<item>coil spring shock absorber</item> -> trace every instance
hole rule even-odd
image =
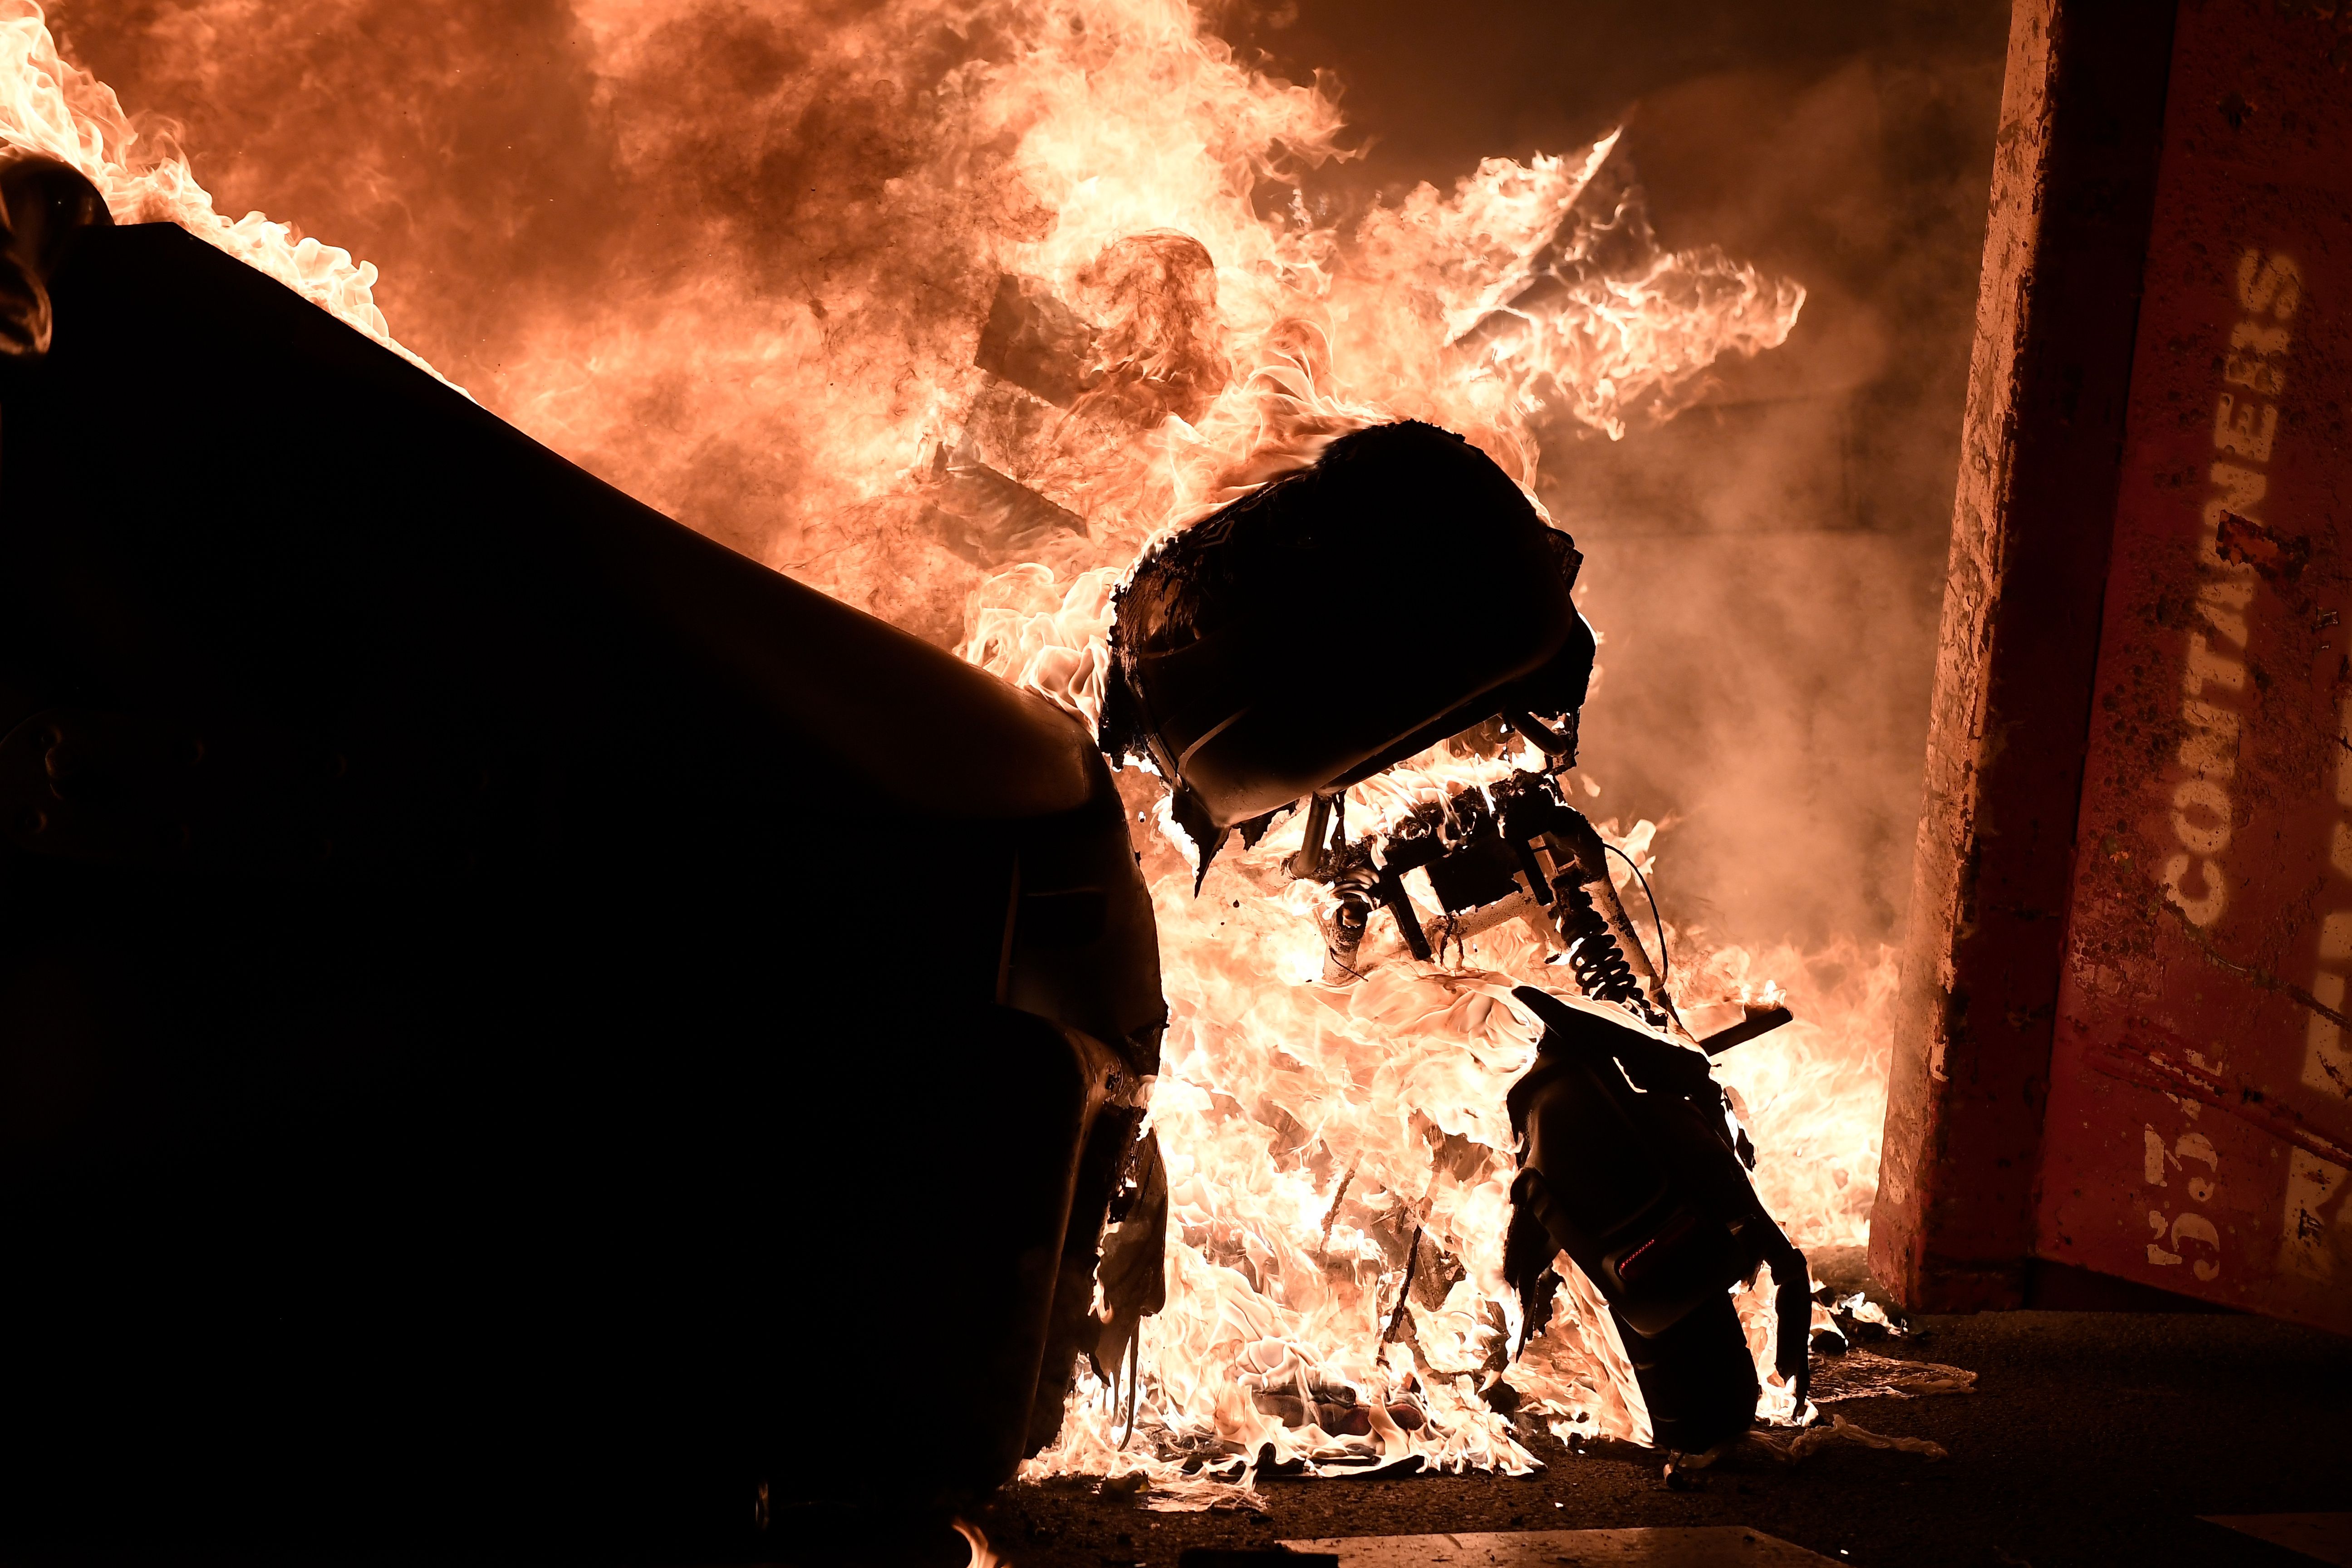
[[[1367,858],[1352,860],[1332,878],[1332,886],[1339,900],[1326,933],[1327,951],[1323,972],[1324,984],[1346,985],[1362,977],[1356,967],[1357,956],[1366,932],[1371,910],[1380,898],[1377,890],[1378,876]]]
[[[1555,883],[1555,916],[1569,945],[1569,963],[1579,988],[1589,997],[1622,1005],[1660,1030],[1669,1028],[1669,1017],[1645,994],[1606,919],[1600,912],[1588,887],[1577,881],[1573,872],[1559,876]]]

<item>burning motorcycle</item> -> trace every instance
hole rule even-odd
[[[1546,1323],[1564,1254],[1607,1300],[1664,1447],[1692,1453],[1737,1438],[1752,1423],[1759,1388],[1729,1291],[1769,1265],[1776,1286],[1779,1372],[1804,1406],[1811,1298],[1806,1262],[1759,1202],[1748,1176],[1756,1155],[1708,1068],[1709,1057],[1788,1020],[1786,1009],[1764,1007],[1704,1042],[1690,1036],[1627,916],[1606,860],[1612,850],[1559,786],[1573,762],[1596,643],[1570,597],[1582,558],[1488,458],[1452,433],[1403,422],[1341,436],[1315,461],[1199,522],[1139,567],[1118,601],[1101,741],[1112,756],[1147,759],[1172,790],[1171,815],[1195,844],[1200,875],[1234,833],[1253,843],[1286,810],[1305,817],[1292,874],[1324,882],[1337,896],[1326,930],[1325,983],[1354,982],[1369,929],[1383,914],[1419,961],[1507,920],[1522,920],[1549,946],[1574,999],[1528,986],[1516,997],[1545,1029],[1538,1061],[1508,1099],[1519,1148],[1507,1270],[1533,1328]],[[1424,804],[1385,831],[1348,837],[1345,791],[1419,751],[1456,737],[1492,742],[1517,734],[1542,753],[1542,766]],[[1424,922],[1406,888],[1418,872],[1441,912]]]

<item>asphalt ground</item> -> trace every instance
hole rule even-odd
[[[2210,1312],[2032,1312],[1913,1319],[1910,1334],[1867,1347],[1870,1353],[1976,1372],[1973,1393],[1842,1399],[1824,1408],[1879,1435],[1931,1439],[1947,1457],[1833,1445],[1789,1466],[1746,1450],[1669,1485],[1661,1454],[1614,1442],[1569,1449],[1530,1424],[1526,1439],[1544,1469],[1519,1479],[1480,1474],[1260,1481],[1253,1508],[1177,1514],[1080,1478],[1006,1488],[972,1517],[1009,1568],[1178,1568],[1185,1549],[1269,1548],[1284,1541],[1526,1531],[1735,1526],[1786,1541],[1835,1563],[1905,1568],[2065,1568],[2073,1564],[2304,1566],[2315,1561],[2199,1518],[2352,1511],[2352,1340],[2251,1316]],[[504,1568],[702,1563],[599,1545],[592,1523],[557,1521],[520,1539],[389,1548],[362,1544],[374,1533],[361,1488],[348,1534],[302,1544],[131,1552],[101,1542],[0,1553],[7,1568]],[[726,1559],[820,1568],[966,1568],[970,1551],[943,1518],[908,1512],[780,1516],[763,1546]],[[887,1456],[845,1456],[845,1464],[887,1464]],[[1839,1379],[1817,1361],[1820,1384]]]
[[[1738,1525],[1753,1528],[1843,1563],[1922,1568],[2055,1568],[2074,1564],[2240,1564],[2283,1568],[2314,1560],[2201,1521],[2199,1516],[2352,1510],[2352,1341],[2268,1320],[2215,1313],[2025,1312],[1914,1319],[1911,1334],[1870,1347],[1882,1354],[1951,1364],[1979,1374],[1974,1394],[1843,1400],[1826,1408],[1874,1432],[1932,1439],[1948,1458],[1832,1446],[1790,1467],[1744,1455],[1670,1488],[1659,1455],[1618,1443],[1570,1451],[1545,1434],[1529,1440],[1546,1468],[1525,1479],[1475,1475],[1261,1482],[1262,1511],[1175,1514],[1073,1481],[1010,1487],[977,1520],[998,1552],[1019,1568],[1174,1567],[1185,1547],[1247,1547],[1327,1537],[1644,1526]]]

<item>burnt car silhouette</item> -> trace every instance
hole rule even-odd
[[[800,1502],[869,1498],[951,1506],[995,1485],[1057,1427],[1073,1364],[1156,1302],[1157,1270],[1138,1267],[1109,1326],[1092,1314],[1097,1247],[1110,1225],[1155,1248],[1150,1151],[1134,1134],[1164,1019],[1153,921],[1108,768],[1080,725],[943,653],[711,543],[581,471],[288,289],[169,225],[112,226],[79,175],[35,162],[7,172],[16,350],[0,369],[0,1213],[11,1272],[0,1321],[12,1354],[0,1510],[7,1534],[482,1522],[722,1542]]]

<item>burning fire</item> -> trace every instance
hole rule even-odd
[[[1533,492],[1541,426],[1569,420],[1608,440],[1691,404],[1717,360],[1780,345],[1798,318],[1803,289],[1716,251],[1661,247],[1609,138],[1558,157],[1486,161],[1449,192],[1425,185],[1344,224],[1307,193],[1308,174],[1347,156],[1332,97],[1248,69],[1181,0],[899,0],[805,39],[804,73],[865,81],[898,39],[950,37],[956,60],[916,86],[873,78],[899,113],[928,128],[866,200],[939,239],[937,257],[843,256],[822,291],[779,301],[728,271],[683,266],[529,327],[529,350],[476,385],[488,404],[559,450],[691,522],[710,483],[758,487],[764,465],[793,471],[788,512],[755,548],[803,580],[959,646],[962,655],[1094,722],[1101,706],[1111,593],[1149,545],[1372,421],[1417,417],[1463,433]],[[1215,863],[1199,894],[1158,781],[1133,768],[1121,777],[1160,925],[1171,1024],[1150,1105],[1171,1188],[1169,1307],[1144,1325],[1130,1430],[1126,1396],[1083,1375],[1056,1442],[1024,1472],[1143,1473],[1164,1507],[1241,1499],[1258,1457],[1331,1470],[1403,1459],[1520,1472],[1532,1465],[1496,1380],[1555,1432],[1646,1437],[1647,1415],[1598,1295],[1574,1278],[1523,1359],[1505,1366],[1518,1305],[1501,1280],[1512,1151],[1504,1092],[1533,1058],[1533,1029],[1507,999],[1517,983],[1567,983],[1523,926],[1502,925],[1423,965],[1376,921],[1355,986],[1320,984],[1327,891],[1281,870],[1301,836],[1297,820]],[[1731,947],[1668,923],[1662,931],[1683,1010],[1787,998],[1799,1019],[1719,1064],[1762,1154],[1758,1189],[1800,1247],[1858,1242],[1875,1186],[1892,966],[1885,952]],[[375,268],[258,214],[224,218],[170,141],[140,135],[107,87],[61,59],[36,5],[0,8],[0,140],[63,158],[96,182],[120,221],[175,221],[397,350],[373,297]],[[1001,296],[1069,325],[1069,395],[1046,396],[975,364],[974,343]],[[1352,832],[1538,759],[1438,748],[1350,791]],[[659,47],[675,5],[582,0],[579,20],[614,81]],[[1017,486],[1030,509],[986,548],[951,548],[959,486],[977,473]],[[1656,827],[1603,827],[1647,871]],[[1769,1311],[1742,1301],[1760,1369],[1771,1364]],[[1767,1414],[1794,1415],[1768,1378]]]
[[[0,8],[0,143],[58,158],[93,181],[118,223],[172,222],[296,290],[355,329],[430,371],[431,367],[394,340],[372,293],[378,276],[373,267],[254,212],[233,223],[215,211],[210,195],[194,178],[185,160],[166,138],[144,139],[134,130],[111,89],[62,58],[34,0],[7,0]]]

